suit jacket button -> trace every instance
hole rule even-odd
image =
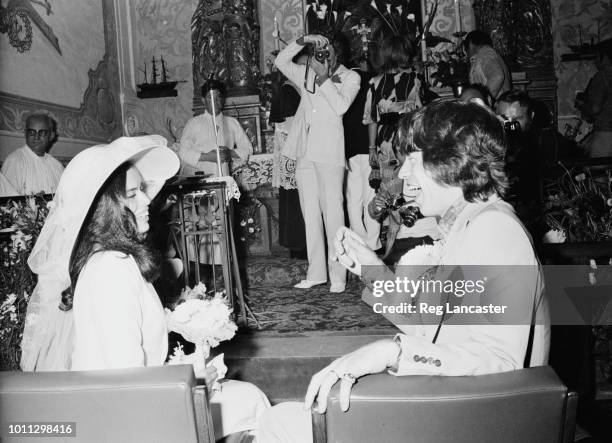
[[[415,354],[413,358],[415,362],[419,362],[420,360],[420,356]]]
[[[433,363],[433,359],[434,358],[430,357],[427,359],[427,363],[429,364],[432,364]]]
[[[436,367],[440,367],[441,365],[441,361],[438,359],[436,359],[434,363]]]
[[[427,358],[423,356],[423,357],[420,358],[420,361],[423,363],[427,363]]]

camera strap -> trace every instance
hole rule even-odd
[[[308,86],[309,81],[310,63],[310,58],[309,56],[306,63],[306,67],[304,77],[304,88],[308,93],[313,94],[315,93],[316,87],[316,74],[315,76],[312,80],[312,90],[309,89],[309,84]]]

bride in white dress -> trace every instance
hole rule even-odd
[[[39,281],[29,305],[22,345],[21,369],[29,371],[94,370],[163,365],[168,349],[168,335],[163,307],[151,282],[158,275],[155,255],[144,239],[149,227],[149,203],[161,188],[164,182],[178,171],[179,159],[166,145],[166,140],[159,136],[123,137],[108,145],[89,148],[77,155],[67,167],[60,181],[47,219],[28,262],[33,271],[39,275]],[[241,439],[243,433],[256,431],[259,416],[269,405],[267,398],[257,387],[249,383],[227,380],[221,383],[221,389],[209,393],[216,440],[224,438],[226,442]],[[216,378],[216,369],[209,368],[196,375],[207,380],[207,385]]]

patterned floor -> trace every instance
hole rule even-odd
[[[373,313],[372,308],[361,301],[362,284],[356,281],[350,281],[344,293],[336,294],[330,293],[328,284],[305,290],[294,289],[291,285],[274,287],[266,286],[254,286],[249,289],[248,302],[260,325],[259,332],[273,332],[277,334],[295,334],[306,333],[310,336],[314,333],[326,333],[339,331],[360,333],[385,332],[393,333],[395,327],[380,315]],[[250,323],[251,328],[255,327],[254,323]]]
[[[343,331],[353,333],[368,333],[377,332],[392,333],[395,329],[393,325],[381,316],[373,313],[371,308],[360,300],[363,284],[355,277],[349,277],[345,293],[333,294],[329,292],[329,283],[308,289],[296,289],[292,286],[306,276],[307,261],[278,256],[250,257],[242,266],[248,303],[259,324],[259,328],[253,322],[249,322],[249,327],[259,332],[271,334],[322,334]]]

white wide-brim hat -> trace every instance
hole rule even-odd
[[[158,135],[136,137],[122,137],[107,145],[98,145],[84,150],[74,157],[63,172],[53,200],[50,204],[50,211],[36,243],[28,260],[29,267],[38,275],[49,275],[61,282],[64,289],[70,287],[69,265],[70,257],[85,219],[98,193],[103,185],[116,169],[126,162],[131,162],[138,169],[146,183],[149,198],[153,198],[161,188],[166,180],[177,173],[180,165],[178,155],[168,148],[166,140]]]

